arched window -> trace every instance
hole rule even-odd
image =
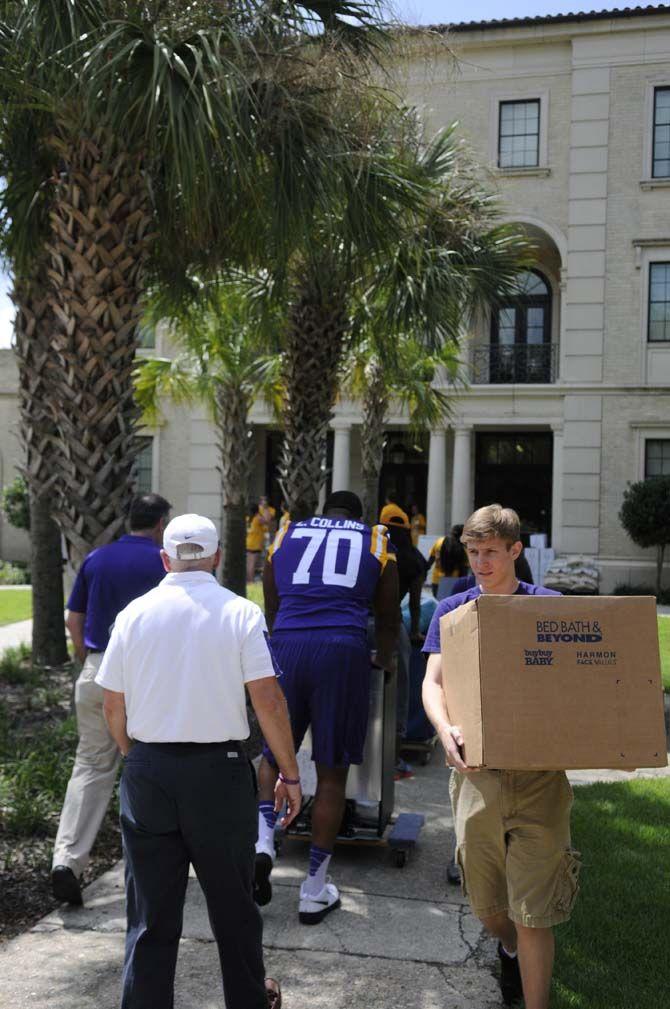
[[[491,330],[490,380],[494,383],[539,383],[552,381],[551,326],[551,289],[545,277],[537,271],[525,271],[519,277],[519,295],[507,304],[499,307],[492,313]]]

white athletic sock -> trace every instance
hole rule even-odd
[[[274,834],[277,815],[274,811],[274,803],[267,802],[263,803],[259,803],[258,824],[258,839],[256,845],[256,853],[267,853],[274,860]]]
[[[303,884],[304,892],[309,896],[317,896],[323,889],[326,883],[327,872],[332,855],[332,853],[328,853],[323,849],[312,846],[310,849],[310,864],[309,873]]]

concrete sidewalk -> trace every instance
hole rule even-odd
[[[267,973],[281,981],[286,1009],[383,1009],[398,1005],[405,1009],[493,1009],[502,1005],[494,973],[495,947],[468,910],[458,888],[448,885],[445,871],[453,840],[451,815],[447,794],[448,777],[439,750],[428,768],[417,768],[416,778],[396,783],[396,810],[422,811],[427,819],[418,847],[403,870],[393,867],[386,848],[337,848],[332,873],[341,890],[342,907],[317,927],[300,926],[297,919],[298,890],[306,868],[307,846],[303,841],[286,842],[273,874],[274,899],[263,911]],[[18,1009],[117,1009],[125,925],[122,867],[121,863],[86,889],[84,909],[61,909],[46,917],[29,932],[0,948],[0,1007]],[[204,899],[196,879],[189,880],[183,936],[178,964],[175,1005],[180,1009],[219,1009],[223,1008],[217,952],[211,936]],[[572,782],[630,779],[624,772],[571,772]],[[636,772],[636,777],[669,776],[667,769]]]
[[[492,973],[496,948],[467,910],[459,889],[446,883],[445,869],[452,842],[447,773],[438,753],[429,767],[418,769],[416,778],[396,784],[396,809],[425,812],[427,820],[419,846],[404,869],[394,868],[386,848],[337,848],[332,875],[342,891],[342,907],[318,926],[304,927],[297,920],[299,885],[306,871],[307,845],[300,841],[285,842],[273,875],[274,899],[263,911],[267,973],[281,981],[286,1009],[380,1009],[397,1004],[406,1009],[488,1009],[500,1006],[499,989]],[[86,889],[84,909],[61,909],[46,917],[32,930],[0,948],[0,1006],[16,1009],[117,1009],[125,925],[122,868],[120,864]],[[211,936],[204,900],[196,879],[190,879],[177,975],[175,1005],[181,1009],[219,1009],[223,1006],[217,952]]]
[[[0,627],[0,656],[6,648],[12,647],[16,647],[20,644],[25,643],[30,645],[32,640],[32,619],[22,621],[13,623]]]

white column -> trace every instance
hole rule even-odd
[[[552,487],[552,510],[551,533],[551,546],[557,554],[561,551],[562,529],[563,523],[562,519],[563,497],[563,462],[564,432],[562,424],[552,424],[553,434]]]
[[[332,491],[350,490],[350,453],[351,425],[333,425],[334,433],[332,480]]]
[[[427,491],[427,535],[442,536],[446,531],[446,431],[438,429],[430,433]]]
[[[473,510],[472,489],[472,428],[463,426],[454,428],[454,455],[452,485],[451,525],[464,523]]]

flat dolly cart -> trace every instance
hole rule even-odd
[[[393,816],[396,727],[396,674],[373,665],[371,677],[370,710],[363,764],[351,766],[347,782],[347,807],[337,839],[337,845],[372,846],[389,847],[394,866],[403,868],[418,839],[424,820],[422,814],[404,813]],[[284,837],[309,841],[311,836],[311,806],[316,786],[316,770],[311,758],[311,735],[309,731],[297,756],[303,788],[304,802],[300,813],[286,833],[278,831],[275,836],[275,847],[279,855]]]

